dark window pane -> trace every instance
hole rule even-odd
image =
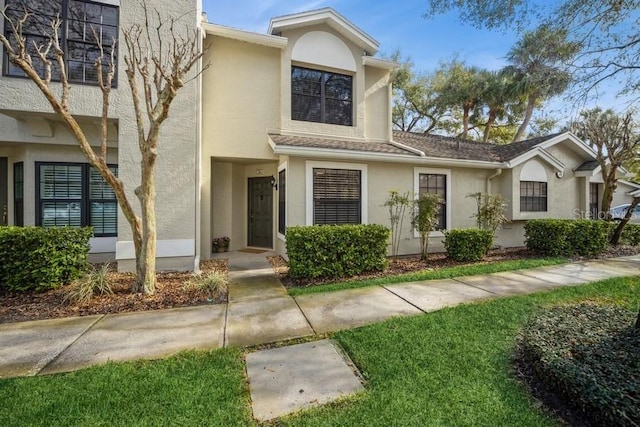
[[[14,225],[19,226],[24,226],[24,166],[22,162],[14,163]]]
[[[299,67],[293,66],[292,71],[291,85],[292,99],[292,120],[298,120],[351,126],[352,122],[352,77],[344,75]]]
[[[446,174],[419,174],[419,194],[435,194],[441,197],[442,202],[439,207],[437,216],[438,220],[438,226],[435,228],[439,230],[444,230],[447,228],[446,213],[446,205],[447,201],[446,196]]]
[[[286,231],[286,170],[282,169],[278,174],[278,232],[284,235]]]
[[[547,211],[547,182],[520,181],[520,210],[524,212],[531,211],[533,212],[538,211]]]

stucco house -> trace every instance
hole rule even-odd
[[[359,223],[388,224],[388,210],[382,206],[390,190],[439,193],[445,201],[440,212],[441,229],[474,226],[475,202],[465,195],[481,191],[503,194],[509,202],[507,215],[512,221],[498,234],[497,243],[506,246],[523,245],[523,223],[530,218],[576,218],[594,214],[602,192],[602,181],[592,150],[571,133],[557,134],[504,146],[393,131],[391,124],[391,79],[398,64],[377,58],[378,42],[334,10],[327,8],[273,18],[265,35],[205,22],[198,0],[162,1],[162,10],[180,16],[201,34],[207,51],[203,61],[211,66],[199,79],[181,90],[161,135],[158,175],[158,267],[193,269],[201,258],[211,257],[211,242],[214,237],[230,236],[232,250],[250,247],[271,249],[286,254],[285,229],[292,225]],[[6,207],[6,223],[20,225],[93,225],[96,230],[91,253],[117,259],[121,269],[132,268],[133,250],[127,223],[117,210],[111,192],[91,170],[67,130],[59,123],[33,84],[19,76],[2,55],[0,90],[0,205]],[[131,194],[136,185],[139,156],[135,142],[135,125],[127,86],[123,80],[114,91],[109,155]],[[67,59],[75,73],[72,106],[87,132],[97,137],[96,119],[100,117],[99,93],[89,72],[89,56]],[[119,33],[141,15],[136,2],[60,0],[61,8],[84,7],[87,26],[99,11],[101,30]],[[400,253],[418,253],[419,239],[405,222]],[[625,181],[619,185],[615,203],[624,203],[640,186]],[[89,52],[91,44],[65,32],[64,38]],[[442,232],[433,232],[431,250],[442,250]],[[122,55],[117,63],[124,68]]]

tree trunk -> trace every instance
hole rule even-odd
[[[136,192],[141,204],[142,234],[142,240],[140,246],[136,248],[136,280],[133,291],[149,295],[155,293],[156,281],[156,228],[155,205],[156,194],[155,187],[155,165],[156,155],[149,150],[143,156],[141,164],[141,174],[142,176],[141,185]]]
[[[611,220],[610,211],[614,193],[617,187],[616,182],[617,181],[615,167],[611,171],[602,169],[602,174],[604,182],[603,189],[603,193],[601,207],[601,211],[604,215],[606,220]]]
[[[623,231],[625,227],[630,220],[636,207],[640,204],[640,197],[634,197],[623,219],[619,223],[615,229],[611,237],[610,242],[613,245],[618,245],[620,239]]]
[[[469,116],[471,107],[467,105],[463,105],[463,113],[462,124],[463,128],[461,136],[461,139],[465,139],[464,140],[468,139],[469,120]]]
[[[640,312],[639,310],[638,315],[636,320],[635,327],[636,329],[640,329]]]
[[[529,95],[524,119],[522,123],[519,127],[514,137],[513,142],[521,141],[524,137],[524,135],[532,116],[536,101],[536,96],[533,94]]]
[[[489,138],[489,135],[491,128],[495,122],[496,118],[496,113],[492,111],[489,112],[489,117],[485,125],[484,133],[483,138],[483,142],[488,142]]]

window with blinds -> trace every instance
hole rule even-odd
[[[291,115],[293,120],[307,121],[341,125],[352,126],[352,76],[345,75],[293,66],[291,79],[292,109]]]
[[[334,225],[345,224],[361,224],[361,170],[313,168],[313,214],[314,224],[330,224]]]
[[[278,231],[281,235],[285,235],[286,231],[286,169],[278,171]]]
[[[37,196],[39,211],[36,224],[44,227],[67,226],[75,227],[86,226],[94,227],[94,236],[117,236],[117,203],[114,192],[95,169],[86,164],[36,163],[37,180],[39,189]],[[109,167],[117,174],[117,165]]]
[[[438,220],[437,230],[446,230],[447,226],[446,209],[447,197],[447,175],[443,174],[419,174],[419,194],[436,194],[441,198],[442,202],[440,205],[437,216]]]
[[[533,212],[547,212],[547,182],[521,181],[520,184],[520,211],[524,212],[528,211]]]
[[[5,0],[6,15],[14,21],[22,18],[27,10],[29,15],[23,26],[23,35],[26,39],[27,48],[32,57],[37,58],[37,46],[46,46],[52,31],[51,21],[59,17],[62,21],[59,31],[60,45],[65,51],[64,60],[69,81],[96,84],[98,80],[95,62],[100,55],[100,42],[102,45],[104,54],[102,58],[105,70],[110,61],[112,46],[118,38],[118,6],[103,4],[80,0]],[[17,67],[5,60],[5,76],[24,76],[23,72]],[[60,70],[51,51],[50,58],[52,62],[52,80],[60,80]],[[40,60],[34,60],[35,70],[44,77],[44,66]],[[15,38],[9,25],[5,25],[5,36],[12,42]]]

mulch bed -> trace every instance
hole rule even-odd
[[[288,267],[286,261],[280,256],[268,257],[269,261],[279,275],[284,286],[288,288],[313,286],[341,282],[357,281],[426,270],[437,270],[443,268],[468,265],[489,264],[502,261],[538,258],[541,256],[523,247],[522,247],[491,250],[482,262],[476,263],[469,263],[459,262],[446,257],[445,253],[428,254],[427,261],[420,260],[420,256],[400,256],[396,262],[390,261],[388,268],[384,271],[367,272],[357,276],[347,278],[315,279],[293,279],[288,276]],[[634,255],[640,254],[640,247],[620,245],[616,247],[611,247],[601,254],[597,259]],[[587,257],[575,257],[574,260],[587,260]]]
[[[134,281],[134,274],[120,273],[113,271],[108,274],[112,285],[113,294],[98,295],[83,305],[64,301],[69,285],[45,292],[0,292],[0,323],[5,323],[75,316],[131,312],[220,303],[226,302],[226,294],[214,298],[194,291],[186,291],[183,287],[183,283],[193,277],[192,273],[178,272],[157,274],[156,294],[150,295],[137,294],[130,292]],[[227,259],[216,259],[201,262],[201,271],[206,272],[217,270],[223,272],[227,272]]]
[[[68,290],[68,286],[44,292],[0,292],[0,323],[5,323],[75,316],[132,312],[221,303],[226,302],[226,294],[215,298],[192,291],[183,290],[183,283],[193,276],[189,273],[159,273],[155,295],[146,295],[130,293],[134,276],[130,274],[111,272],[110,277],[113,283],[113,294],[98,296],[83,304],[64,303],[64,298]],[[398,262],[389,262],[389,268],[383,272],[372,272],[349,278],[299,281],[295,281],[288,276],[288,266],[281,257],[268,257],[271,264],[286,287],[301,287],[338,282],[375,278],[431,269],[435,270],[446,267],[469,265],[446,258],[445,254],[430,254],[426,262],[420,260],[418,256],[407,256],[399,257]],[[509,248],[490,251],[483,263],[492,263],[501,261],[534,258],[539,256],[524,248]],[[609,250],[597,258],[640,254],[640,247],[620,246]],[[201,269],[206,272],[215,270],[227,272],[227,259],[215,259],[201,262]]]

